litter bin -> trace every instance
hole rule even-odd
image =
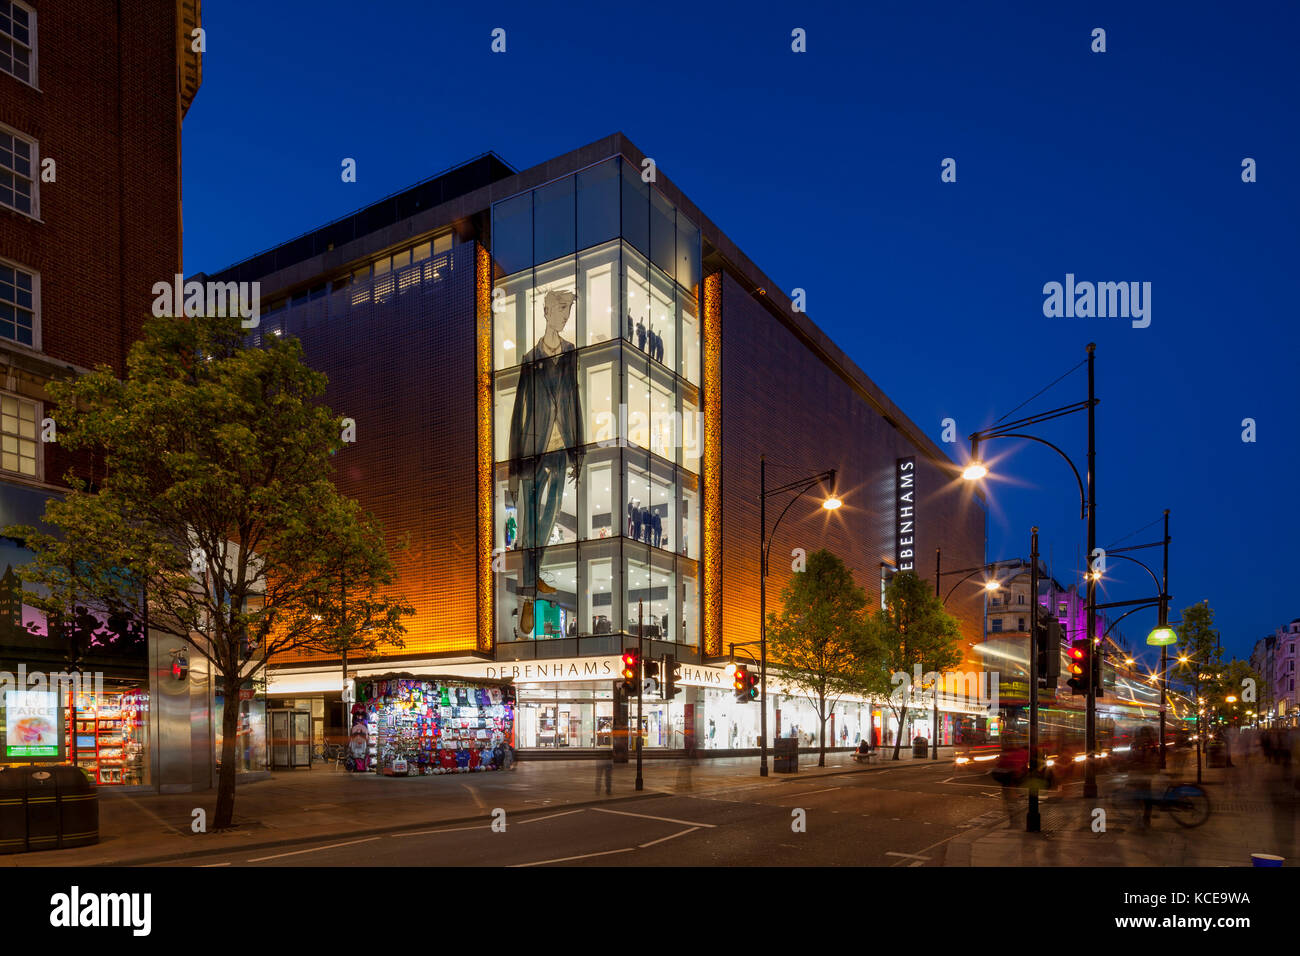
[[[927,756],[929,743],[927,738],[923,736],[916,736],[913,741],[913,752],[912,754],[914,758],[923,758]]]
[[[778,773],[798,773],[798,738],[774,738],[773,744],[774,760],[774,771]]]
[[[36,850],[76,847],[96,843],[99,838],[97,793],[94,785],[82,769],[69,765],[10,767],[0,769],[0,853],[15,853]]]
[[[1205,750],[1207,767],[1214,768],[1221,768],[1226,767],[1226,746],[1222,741],[1212,740],[1207,743]]]

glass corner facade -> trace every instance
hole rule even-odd
[[[700,463],[704,437],[701,411],[700,230],[641,177],[637,167],[617,157],[495,204],[492,211],[493,593],[496,643],[605,636],[609,640],[586,642],[592,652],[616,653],[643,615],[646,636],[698,649],[700,629]]]

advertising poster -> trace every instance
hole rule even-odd
[[[53,691],[6,690],[4,694],[5,716],[5,759],[61,759],[62,753],[61,713],[58,693]]]

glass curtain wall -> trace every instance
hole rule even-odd
[[[608,641],[579,645],[579,653],[621,648],[620,634],[634,634],[640,612],[648,635],[698,648],[699,501],[702,419],[700,408],[699,230],[620,157],[494,204],[491,240],[496,272],[493,292],[495,600],[498,642],[608,636]]]

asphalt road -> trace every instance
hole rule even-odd
[[[944,844],[974,826],[985,826],[1005,812],[1004,793],[985,773],[956,771],[947,761],[931,764],[910,764],[868,772],[755,784],[751,779],[684,794],[654,795],[583,808],[546,807],[493,819],[489,792],[481,823],[465,823],[356,838],[324,839],[298,845],[196,857],[190,865],[294,867],[479,865],[486,866],[596,865],[601,866],[747,866],[760,865],[941,866]],[[616,791],[627,791],[626,768],[618,768],[615,779]]]

